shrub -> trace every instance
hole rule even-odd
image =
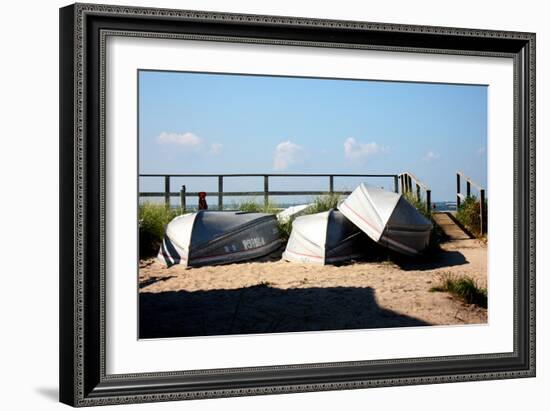
[[[178,210],[167,207],[163,204],[144,203],[139,206],[139,252],[141,258],[148,257],[156,255],[162,242],[166,225],[178,214]]]
[[[239,211],[246,212],[255,212],[268,213],[275,214],[280,211],[280,208],[274,203],[269,200],[267,204],[263,203],[259,203],[254,200],[245,201],[240,203],[235,206]]]
[[[313,214],[327,211],[331,209],[337,209],[337,207],[341,197],[337,194],[329,194],[327,195],[317,196],[313,201],[312,205],[305,210],[304,214]]]
[[[448,292],[465,302],[469,304],[474,304],[487,309],[487,290],[484,288],[479,288],[476,283],[471,277],[465,276],[458,277],[447,274],[443,276],[439,285],[435,286],[430,289],[431,292]]]
[[[432,213],[430,209],[428,212],[427,205],[427,204],[422,197],[418,198],[416,194],[411,191],[403,193],[403,197],[412,205],[423,215],[427,218],[431,220],[432,220]]]
[[[293,218],[289,218],[288,220],[282,221],[278,220],[277,225],[277,226],[282,243],[285,244],[287,243],[290,236],[290,234],[292,230],[292,224],[294,220]]]
[[[477,237],[481,236],[481,225],[480,208],[481,204],[479,200],[474,196],[470,196],[465,199],[461,204],[457,211],[456,215],[456,219],[468,230]],[[485,213],[484,218],[484,226],[486,226],[487,221]],[[485,211],[487,208],[485,205]]]

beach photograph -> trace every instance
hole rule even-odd
[[[487,237],[487,85],[475,85],[217,73],[138,70],[139,204],[136,226],[139,233],[137,273],[139,339],[439,326],[484,325],[488,322]]]

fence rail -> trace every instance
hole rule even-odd
[[[400,182],[401,192],[402,194],[409,193],[413,192],[413,184],[414,184],[415,191],[418,202],[422,200],[422,195],[421,193],[423,189],[425,194],[426,206],[426,211],[430,214],[432,205],[431,202],[431,190],[428,186],[423,183],[413,174],[409,172],[403,172],[398,175]]]
[[[296,196],[319,195],[333,194],[348,195],[351,191],[340,191],[334,190],[334,179],[341,177],[382,178],[386,178],[393,179],[393,187],[395,192],[399,192],[399,174],[354,174],[300,173],[257,174],[253,173],[209,174],[140,174],[139,178],[160,178],[164,179],[164,191],[160,192],[140,192],[139,197],[163,197],[166,205],[169,205],[171,197],[179,197],[181,208],[186,211],[188,197],[197,197],[200,192],[195,192],[187,191],[186,185],[182,185],[179,192],[171,192],[171,178],[193,178],[197,177],[206,178],[217,178],[218,182],[218,191],[205,192],[207,196],[216,196],[218,199],[218,209],[223,209],[223,197],[230,197],[257,196],[263,196],[264,200],[264,204],[268,204],[270,196]],[[327,177],[328,190],[308,190],[294,191],[290,190],[280,191],[273,191],[269,189],[270,178],[276,178],[279,177]],[[233,177],[262,177],[264,189],[261,191],[224,191],[224,179]]]
[[[321,195],[329,193],[345,195],[351,194],[351,191],[267,191],[268,196],[283,196],[306,195]],[[236,197],[249,196],[259,196],[267,193],[263,191],[252,191],[248,192],[223,192],[224,197],[232,196]],[[140,196],[145,197],[162,197],[167,193],[163,192],[146,192],[144,193],[140,193]],[[185,195],[188,197],[198,197],[199,192],[191,192],[185,191]],[[179,197],[181,192],[171,192],[167,194],[171,197]],[[208,196],[218,196],[220,192],[203,192]]]
[[[472,196],[471,193],[473,186],[479,192],[480,200],[480,228],[481,234],[485,234],[487,230],[486,224],[487,215],[486,204],[486,192],[485,188],[478,184],[465,174],[461,172],[457,172],[456,175],[456,195],[457,211],[460,206],[462,201]],[[461,193],[461,178],[466,182],[466,193],[465,195]]]

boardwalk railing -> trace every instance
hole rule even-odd
[[[456,175],[456,196],[457,210],[459,209],[462,202],[463,201],[472,196],[471,192],[473,187],[477,190],[479,194],[480,208],[480,228],[481,234],[486,234],[486,220],[487,216],[486,203],[486,189],[475,182],[470,178],[461,172],[457,172]],[[461,193],[461,179],[464,179],[466,182],[466,193],[465,195]]]
[[[415,175],[409,172],[403,172],[398,175],[400,182],[401,193],[404,194],[413,192],[413,188],[416,195],[417,200],[420,201],[422,200],[422,190],[425,194],[426,204],[426,210],[429,214],[431,211],[431,189],[420,181]]]
[[[334,179],[338,177],[383,178],[393,179],[393,185],[395,193],[399,191],[399,175],[395,174],[303,174],[292,174],[281,173],[277,174],[140,174],[139,178],[162,178],[164,181],[164,192],[140,192],[139,197],[163,197],[166,205],[170,205],[170,197],[179,197],[182,210],[186,210],[188,197],[197,198],[200,193],[187,191],[186,185],[182,185],[179,192],[171,192],[171,178],[215,178],[218,182],[218,191],[205,192],[207,196],[216,196],[218,199],[218,209],[223,209],[223,198],[225,197],[263,196],[265,205],[268,204],[270,196],[298,196],[319,195],[336,194],[347,195],[351,193],[350,191],[338,191],[334,190]],[[276,191],[269,190],[270,177],[323,177],[327,178],[328,190]],[[224,191],[224,179],[233,177],[255,177],[263,179],[263,191]]]

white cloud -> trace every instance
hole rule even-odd
[[[431,161],[436,160],[440,158],[440,156],[439,154],[435,152],[430,150],[431,151],[428,151],[424,157],[424,160],[429,161]]]
[[[289,141],[285,141],[278,144],[275,150],[274,160],[274,164],[273,166],[275,170],[285,170],[294,165],[301,163],[303,160],[304,152],[302,148],[298,145]]]
[[[197,149],[201,146],[202,142],[201,138],[190,132],[182,133],[183,134],[162,132],[158,137],[157,141],[162,144],[175,144],[191,148]]]
[[[215,155],[220,154],[223,147],[224,146],[220,143],[214,142],[215,143],[211,143],[210,146],[209,153]]]
[[[350,137],[345,140],[344,145],[344,149],[345,157],[350,160],[362,160],[370,156],[381,153],[387,152],[387,147],[381,146],[375,142],[365,143],[361,143],[356,141],[354,137]]]

